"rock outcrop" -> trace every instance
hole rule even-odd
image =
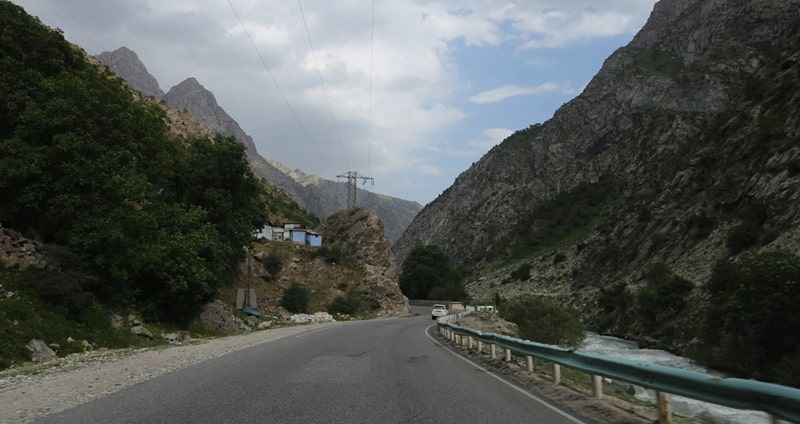
[[[150,97],[161,98],[164,94],[159,85],[157,80],[147,70],[145,66],[141,61],[136,53],[126,47],[121,47],[111,52],[105,51],[95,57],[111,69],[115,74],[122,76],[129,83],[131,87],[143,94]]]
[[[26,238],[20,233],[12,229],[4,228],[0,224],[0,263],[11,269],[23,269],[29,267],[27,266],[42,264],[44,256],[41,243],[38,241]]]
[[[382,223],[376,215],[363,208],[353,210],[336,212],[329,217],[318,230],[327,236],[329,240],[334,240],[327,246],[344,250],[352,255],[357,265],[363,268],[365,273],[364,279],[355,287],[355,291],[367,302],[378,316],[403,316],[411,314],[408,300],[402,293],[399,287],[397,266],[395,257],[391,250],[391,246],[384,234]]]

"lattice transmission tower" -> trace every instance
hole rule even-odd
[[[343,174],[337,175],[337,178],[344,178],[347,180],[348,192],[348,209],[355,209],[357,206],[357,180],[362,180],[362,185],[365,185],[368,180],[374,185],[374,178],[362,175],[355,171],[349,171]]]

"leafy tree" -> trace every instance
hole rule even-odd
[[[281,305],[283,307],[288,311],[294,313],[305,313],[308,311],[308,307],[310,300],[310,294],[308,290],[297,282],[293,282],[290,286],[284,290]]]
[[[578,316],[577,312],[573,309],[561,306],[543,297],[524,297],[504,302],[500,310],[501,316],[507,320],[516,323],[519,328],[521,338],[541,343],[569,347],[578,347],[583,341],[585,337],[585,330]]]
[[[797,359],[800,355],[800,317],[797,313],[797,306],[800,302],[800,257],[788,251],[769,251],[762,253],[747,255],[738,262],[724,260],[717,263],[711,277],[705,288],[711,300],[705,312],[701,346],[693,354],[698,359],[714,367],[739,373],[750,377],[777,381],[783,384],[800,386],[800,374]]]
[[[157,318],[185,319],[229,279],[244,256],[243,246],[249,244],[251,231],[267,222],[263,188],[248,168],[243,146],[230,138],[181,140],[169,134],[163,109],[136,99],[121,79],[87,62],[82,52],[68,44],[59,32],[47,29],[10,2],[1,1],[0,8],[0,92],[5,94],[0,106],[0,182],[0,222],[9,227],[37,232],[46,242],[64,247],[80,260],[80,267],[46,271],[54,274],[38,279],[38,293],[45,299],[63,298],[62,306],[71,312],[81,303],[85,290],[105,302],[146,305]],[[72,271],[82,278],[71,279]]]
[[[451,266],[449,258],[437,245],[421,245],[416,247],[410,252],[403,265],[403,269],[399,278],[399,284],[402,292],[410,299],[457,300],[465,300],[467,296],[465,291],[460,273]]]

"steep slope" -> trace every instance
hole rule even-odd
[[[661,262],[682,277],[701,284],[707,279],[715,262],[745,250],[800,247],[800,199],[798,195],[800,117],[800,42],[800,1],[660,0],[647,23],[629,45],[616,51],[579,96],[561,107],[548,122],[516,132],[458,177],[454,184],[421,211],[394,247],[400,262],[417,244],[436,244],[463,264],[477,267],[469,291],[478,298],[498,292],[509,297],[532,293],[557,295],[591,314],[596,289],[614,281],[640,283],[643,271]],[[508,282],[508,271],[525,260],[533,264],[529,281]],[[751,226],[748,244],[732,242],[745,224]]]

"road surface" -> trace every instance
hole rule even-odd
[[[435,338],[429,308],[415,308],[420,317],[351,322],[302,333],[265,343],[159,377],[42,419],[43,423],[384,423],[578,423],[582,422],[539,400],[528,392],[502,380],[451,351]]]

